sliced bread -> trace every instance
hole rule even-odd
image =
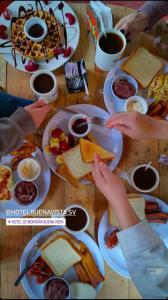
[[[94,155],[95,153],[99,155],[100,159],[105,161],[109,161],[113,159],[114,159],[114,154],[106,150],[100,146],[93,143],[87,140],[81,138],[80,141],[80,147],[82,158],[85,163],[93,163],[94,161]]]
[[[141,47],[136,49],[123,64],[121,68],[122,68],[122,70],[126,72],[135,78],[141,86],[142,88],[146,88],[150,83],[156,74],[161,70],[162,66],[162,62],[145,48]]]
[[[63,154],[63,156],[64,164],[66,165],[70,172],[73,177],[77,179],[80,179],[84,177],[90,173],[91,171],[91,165],[84,162],[82,158],[80,149],[80,145],[77,145],[77,146],[72,149],[71,149]]]

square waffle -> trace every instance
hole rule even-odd
[[[22,17],[16,18],[12,21],[11,30],[11,38],[14,48],[20,53],[25,56],[34,60],[49,60],[55,56],[54,51],[56,49],[62,47],[62,43],[64,39],[63,36],[63,28],[58,22],[55,16],[46,11],[41,11],[37,10],[39,11],[34,11],[28,12]],[[33,17],[38,17],[44,20],[48,27],[48,33],[44,40],[40,42],[35,42],[29,39],[26,35],[24,31],[24,25],[27,20]]]

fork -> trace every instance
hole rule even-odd
[[[34,246],[32,250],[33,252],[30,257],[29,260],[29,261],[21,273],[18,277],[14,284],[14,286],[16,286],[17,287],[24,276],[34,262],[35,258],[40,247],[45,241],[53,232],[49,233],[51,234],[46,234],[40,237],[37,241],[37,242],[34,243]]]
[[[91,117],[89,117],[89,118],[93,124],[94,123],[96,125],[98,125],[103,126],[104,124],[107,120],[107,119],[102,118],[95,116]],[[78,112],[76,112],[68,108],[63,107],[57,110],[62,111],[63,111],[73,114],[78,114]],[[82,124],[81,122],[81,126],[85,124],[87,122],[83,122]]]

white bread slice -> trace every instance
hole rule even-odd
[[[77,250],[64,236],[60,236],[54,240],[49,243],[46,247],[43,246],[41,250],[42,250],[42,257],[44,260],[50,267],[53,271],[56,276],[60,276],[64,273],[71,267],[75,264],[81,261],[81,257],[80,252],[79,254]]]
[[[144,220],[146,218],[145,215],[145,199],[142,197],[137,197],[131,198],[133,197],[129,198],[128,198],[131,205],[133,209],[139,218],[140,220]],[[108,207],[109,221],[110,225],[115,226],[120,226],[120,225],[117,218],[114,213],[112,208],[110,204]]]
[[[143,88],[146,88],[150,83],[156,74],[161,70],[162,66],[162,62],[145,48],[141,47],[143,48],[137,48],[122,65],[122,70],[126,72],[135,78]]]
[[[71,282],[70,289],[70,294],[72,299],[95,299],[97,294],[96,289],[94,288],[90,285],[86,283],[77,282],[73,282],[72,284]]]
[[[91,171],[91,165],[84,162],[82,158],[80,149],[80,145],[77,145],[77,146],[72,149],[71,149],[63,154],[63,156],[64,164],[66,165],[70,172],[73,177],[77,179],[80,179],[84,177],[90,173]]]
[[[112,161],[110,160],[114,159],[114,154],[108,151],[100,146],[89,141],[81,138],[80,141],[80,147],[82,158],[85,163],[93,163],[94,161],[94,155],[95,153],[99,155],[100,159],[104,161]]]

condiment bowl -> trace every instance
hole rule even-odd
[[[33,181],[37,180],[40,175],[41,171],[41,167],[38,161],[32,158],[26,158],[21,161],[20,162],[17,168],[17,170],[19,177],[23,180],[29,181]],[[26,164],[31,164],[34,169],[34,173],[36,173],[31,178],[25,175],[23,171],[24,164],[26,167]],[[36,172],[35,170],[36,167]]]
[[[68,211],[73,211],[73,209],[78,208],[82,209],[85,212],[87,219],[86,225],[80,230],[77,231],[69,229],[66,225],[65,228],[65,229],[68,233],[73,234],[79,234],[87,230],[88,226],[89,226],[90,220],[89,214],[85,208],[82,205],[76,204],[75,203],[65,208],[66,213]],[[72,217],[73,219],[73,216]]]
[[[48,32],[48,28],[46,23],[45,22],[45,21],[40,18],[36,17],[33,17],[29,19],[25,22],[24,29],[24,31],[27,37],[31,40],[36,42],[40,42],[44,39]],[[31,36],[28,32],[31,27],[31,26],[35,25],[36,24],[40,25],[43,28],[44,32],[40,37],[35,37]]]
[[[131,111],[136,111],[143,114],[146,114],[148,110],[148,105],[145,99],[139,96],[135,96],[131,97],[126,101],[125,106],[125,110],[126,112]],[[128,105],[135,102],[138,103],[142,106],[142,110],[141,110],[137,108],[138,109],[129,110],[128,106],[130,106]]]
[[[15,202],[20,205],[26,206],[30,205],[35,202],[38,197],[38,189],[37,185],[33,182],[31,182],[35,187],[37,192],[37,194],[35,198],[32,202],[28,203],[27,204],[20,201],[18,199],[16,196],[15,192],[16,190],[16,188],[21,182],[30,183],[30,181],[29,182],[25,181],[19,181],[13,186],[12,193],[12,197]]]
[[[91,121],[89,117],[87,115],[83,114],[77,114],[73,115],[70,119],[68,124],[69,126],[69,130],[72,135],[76,137],[81,138],[87,136],[91,130]],[[87,123],[88,128],[87,129],[84,133],[79,134],[74,131],[73,126],[76,120],[79,120],[77,119],[82,119],[83,121],[83,123]]]
[[[124,73],[120,75],[114,77],[111,84],[111,88],[112,96],[116,99],[120,101],[125,101],[129,98],[131,97],[125,98],[119,98],[115,93],[113,88],[114,84],[115,81],[119,80],[119,79],[128,81],[128,82],[134,87],[135,91],[134,97],[137,94],[138,90],[138,84],[136,80],[131,76],[126,74],[127,73]]]
[[[43,287],[43,295],[44,299],[48,299],[50,298],[46,298],[46,292],[47,284],[54,279],[62,280],[67,285],[68,289],[68,296],[65,298],[57,298],[60,299],[69,299],[70,297],[70,286],[66,279],[65,279],[62,277],[52,276],[52,277],[48,279],[45,283]]]

